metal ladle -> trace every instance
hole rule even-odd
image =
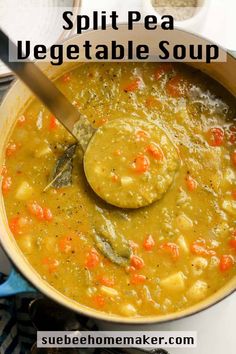
[[[13,58],[17,58],[17,47],[0,28],[0,58],[29,88],[41,101],[76,139],[84,154],[84,168],[86,177],[88,182],[92,188],[103,200],[112,205],[121,208],[139,208],[148,205],[161,198],[166,191],[167,187],[163,192],[160,184],[155,172],[151,183],[144,175],[145,179],[141,187],[135,189],[121,181],[119,185],[113,185],[109,190],[109,184],[105,179],[111,175],[103,175],[94,170],[93,152],[97,150],[97,146],[102,146],[101,136],[112,131],[113,135],[105,135],[105,138],[109,143],[111,147],[116,136],[121,135],[125,138],[125,129],[121,123],[124,122],[124,118],[107,123],[102,127],[98,129],[94,129],[89,120],[76,109],[67,99],[54,84],[54,83],[47,78],[37,65],[28,60],[22,61],[9,61],[9,49],[13,55]],[[148,122],[144,122],[146,128],[153,132],[159,128],[152,123]],[[173,170],[169,177],[168,188],[174,177]],[[106,150],[107,160],[112,160],[112,156],[109,155],[109,149]],[[134,130],[139,123],[131,119]],[[103,163],[103,156],[101,160],[95,161],[96,164]],[[105,188],[96,188],[103,185]],[[126,145],[126,141],[122,141],[123,144]],[[117,165],[121,166],[118,161]]]

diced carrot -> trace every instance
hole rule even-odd
[[[111,287],[115,285],[115,283],[114,278],[110,277],[111,278],[104,276],[103,276],[98,279],[99,283],[100,283],[105,286]]]
[[[169,73],[173,71],[173,65],[170,63],[164,63],[160,65],[155,71],[154,75],[156,80],[158,80],[164,75]]]
[[[215,147],[222,146],[224,141],[224,131],[223,129],[218,127],[214,127],[214,128],[209,129],[207,133],[207,137],[208,143],[210,146]]]
[[[99,294],[95,295],[92,298],[92,300],[94,304],[97,308],[101,308],[105,306],[106,302],[105,297],[103,295]]]
[[[141,88],[142,86],[142,80],[139,78],[135,78],[135,79],[131,81],[127,84],[124,87],[124,91],[127,92],[133,92]]]
[[[145,283],[146,279],[146,276],[139,274],[132,274],[130,279],[130,283],[134,285],[137,285]]]
[[[143,243],[143,245],[144,249],[148,251],[152,251],[155,245],[155,242],[152,236],[153,235],[148,235],[145,239]]]
[[[117,183],[115,182],[119,181],[119,177],[115,174],[112,174],[111,177],[112,182]]]
[[[143,173],[148,171],[150,166],[150,162],[147,156],[144,155],[140,153],[135,159],[134,162],[134,168],[137,173]]]
[[[16,216],[9,220],[9,227],[14,236],[16,236],[20,235],[24,232],[26,227],[28,226],[30,222],[27,217],[20,216]]]
[[[236,151],[234,151],[231,155],[231,160],[233,165],[236,167]]]
[[[36,217],[39,220],[43,220],[44,218],[44,211],[42,207],[35,201],[28,203],[27,206],[28,211],[31,215]]]
[[[143,259],[137,256],[133,255],[132,254],[130,261],[131,267],[132,265],[135,269],[139,269],[138,270],[143,268],[144,267],[144,263]]]
[[[85,262],[85,266],[89,269],[92,269],[98,266],[100,262],[100,258],[97,251],[95,250],[97,249],[92,248],[88,254],[87,254]]]
[[[8,176],[4,176],[2,182],[2,190],[3,194],[5,194],[9,191],[12,184],[12,180],[10,176],[6,177]]]
[[[197,185],[198,185],[196,180],[194,179],[189,175],[187,175],[186,179],[186,183],[187,189],[191,192],[192,192],[197,189]]]
[[[166,86],[166,90],[169,95],[175,98],[179,98],[185,96],[186,94],[187,86],[186,88],[186,83],[182,76],[178,75],[176,75],[167,82]]]
[[[9,227],[14,236],[16,236],[22,233],[21,229],[19,225],[19,218],[20,218],[18,215],[17,217],[13,217],[9,222]]]
[[[173,260],[177,260],[179,257],[179,246],[176,244],[171,242],[167,242],[165,243],[164,243],[159,246],[162,251],[163,249],[166,253],[170,254]]]
[[[21,115],[18,119],[17,122],[19,126],[21,126],[26,122],[26,118],[25,115]]]
[[[234,260],[232,256],[230,255],[222,255],[220,259],[219,267],[221,272],[229,271],[233,266],[234,264]]]
[[[233,199],[236,200],[236,190],[233,190],[231,193]]]
[[[62,78],[62,82],[65,83],[69,83],[71,80],[71,74],[69,73],[67,73],[63,75]]]
[[[49,130],[51,131],[55,130],[58,126],[58,123],[56,117],[54,115],[50,115],[49,120]]]
[[[162,106],[161,101],[155,97],[151,96],[149,96],[148,98],[147,96],[146,102],[146,106],[149,108],[161,108]]]
[[[6,151],[6,156],[9,157],[13,155],[17,150],[17,144],[13,143],[9,143],[7,146]]]
[[[59,248],[61,252],[65,253],[69,253],[71,251],[72,247],[71,242],[72,240],[70,236],[67,236],[59,240]]]
[[[47,257],[45,257],[42,261],[43,264],[47,266],[49,273],[53,273],[56,272],[57,269],[59,265],[59,261],[55,258]]]
[[[208,249],[210,248],[206,245],[206,241],[204,239],[200,238],[193,242],[190,248],[191,252],[196,255],[207,256],[212,256],[216,255],[216,252],[214,250]]]
[[[105,124],[108,120],[107,118],[101,118],[103,119],[98,119],[100,120],[96,121],[96,127],[100,127]]]
[[[160,161],[163,160],[164,156],[163,152],[160,147],[156,144],[154,143],[149,144],[146,148],[146,150],[149,154],[150,155],[156,160]]]
[[[137,140],[145,140],[146,138],[150,137],[149,133],[141,129],[139,129],[135,132],[135,136],[139,139]]]
[[[54,218],[53,217],[51,210],[48,208],[44,207],[43,210],[43,219],[46,221],[50,221]]]

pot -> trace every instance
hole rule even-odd
[[[223,287],[214,294],[197,304],[177,313],[156,316],[147,316],[138,318],[127,318],[116,315],[108,314],[89,308],[83,305],[79,304],[63,295],[43,280],[28,262],[18,247],[8,225],[2,195],[0,201],[0,239],[2,246],[13,263],[23,276],[23,279],[18,272],[13,271],[9,277],[6,283],[0,286],[0,296],[6,296],[21,292],[30,292],[35,291],[35,288],[40,292],[64,306],[78,313],[104,321],[108,321],[123,324],[154,324],[179,319],[194,314],[207,308],[218,302],[236,290],[236,276],[232,279]],[[3,152],[10,135],[16,119],[17,115],[21,112],[32,97],[31,93],[20,81],[16,81],[8,92],[4,99],[0,108],[0,164],[2,165],[4,158]],[[114,36],[114,31],[109,28],[106,32],[106,39],[101,31],[93,31],[71,38],[64,43],[81,45],[84,39],[99,42],[103,37],[103,41],[108,43],[108,38],[114,38],[122,44],[127,42],[127,38],[132,39],[138,43],[142,37],[143,43],[148,43],[150,48],[150,53],[155,60],[156,58],[156,45],[163,35],[160,29],[151,32],[144,30],[142,24],[136,26],[134,32],[127,31],[126,25],[120,25],[120,29]],[[223,53],[227,55],[227,62],[207,64],[203,63],[190,64],[201,70],[219,82],[236,97],[236,60],[228,54]],[[55,79],[62,74],[80,64],[76,63],[65,63],[61,66],[53,66],[47,62],[41,62],[37,64],[51,79]],[[205,39],[200,39],[192,34],[179,30],[169,31],[168,35],[176,38],[176,43],[193,43],[197,40],[206,43]]]

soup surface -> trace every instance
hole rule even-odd
[[[135,209],[123,209],[107,204],[97,197],[86,180],[83,168],[83,157],[74,140],[41,103],[35,100],[19,116],[5,151],[6,158],[2,171],[2,189],[10,229],[23,253],[42,278],[65,295],[84,305],[106,312],[123,316],[161,315],[182,310],[198,302],[214,293],[235,275],[236,237],[235,217],[236,213],[236,138],[235,101],[213,82],[198,72],[183,66],[148,63],[93,63],[82,65],[57,80],[57,85],[69,99],[91,122],[96,129],[113,120],[123,118],[138,119],[155,124],[166,131],[177,151],[178,167],[170,187],[166,188],[162,198],[146,207]],[[107,148],[97,147],[101,168],[111,168],[109,187],[116,195],[123,177],[124,161],[119,165],[119,158],[124,148],[122,140],[119,147],[106,141]],[[156,153],[155,148],[141,150],[145,159]],[[111,165],[105,161],[107,149],[110,156],[115,155]],[[148,172],[143,164],[138,178],[145,177]],[[92,172],[98,167],[95,159],[90,167]],[[146,136],[142,133],[142,147],[144,149]],[[129,153],[125,156],[130,158],[129,165],[134,159]],[[162,177],[169,179],[169,170]],[[104,167],[102,161],[101,154],[104,154]]]

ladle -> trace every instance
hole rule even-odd
[[[143,120],[124,117],[106,123],[98,129],[94,129],[88,119],[80,113],[34,63],[28,60],[22,61],[9,61],[9,52],[16,59],[17,47],[0,28],[0,58],[30,89],[77,140],[84,153],[84,166],[85,174],[89,184],[98,195],[108,203],[121,208],[137,208],[149,205],[163,196],[171,184],[178,166],[178,157],[174,146],[165,131],[156,125]],[[114,148],[122,147],[125,155],[120,159],[113,156]],[[144,135],[134,135],[142,130]],[[119,172],[118,176],[113,172],[115,169]],[[149,145],[149,151],[145,150]]]

